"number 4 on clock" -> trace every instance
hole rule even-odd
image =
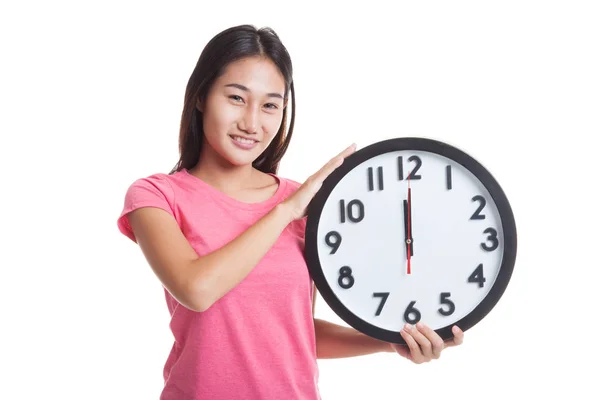
[[[483,273],[483,264],[479,264],[476,268],[468,278],[468,282],[471,283],[477,283],[480,288],[484,287],[484,283],[486,280]]]

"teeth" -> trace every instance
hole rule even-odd
[[[236,141],[247,144],[252,144],[256,142],[253,140],[243,138],[235,136],[232,136]]]

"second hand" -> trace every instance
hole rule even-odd
[[[407,217],[408,223],[408,227],[407,250],[408,254],[407,261],[407,274],[411,274],[411,250],[410,252],[412,242],[411,221],[411,198],[410,177],[410,173],[407,178],[408,182],[408,219]]]

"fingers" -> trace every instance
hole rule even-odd
[[[407,357],[417,364],[419,364],[440,358],[442,350],[446,347],[455,346],[463,343],[464,333],[457,326],[453,326],[454,340],[445,343],[441,337],[432,329],[419,321],[415,327],[407,323],[404,328],[400,332],[406,343],[410,352],[410,357]]]
[[[319,191],[325,179],[343,162],[344,158],[348,156],[354,152],[357,144],[353,143],[332,159],[319,170],[309,177],[301,186],[291,198],[284,200],[290,210],[292,221],[306,216],[307,210],[307,206],[316,193]]]
[[[417,345],[417,354],[413,353],[414,361],[420,360],[421,362],[425,362],[429,361],[433,358],[431,342],[428,339],[417,327],[409,324],[406,324],[403,330],[411,336],[414,341]]]
[[[420,322],[417,324],[417,328],[423,335],[429,343],[431,347],[431,354],[433,359],[439,359],[441,352],[444,348],[444,342],[442,338],[432,329],[428,326]]]
[[[320,183],[326,179],[336,168],[340,166],[345,158],[354,152],[357,144],[353,143],[332,159],[327,163],[313,176],[316,181]]]
[[[341,157],[342,159],[353,153],[356,148],[356,143],[353,143],[336,156],[335,158]]]
[[[353,143],[336,156],[329,161],[325,166],[325,167],[329,167],[334,166],[331,170],[332,171],[342,163],[345,158],[354,152],[356,148],[356,145],[357,144]]]
[[[400,331],[401,335],[409,349],[411,353],[407,357],[412,361],[417,364],[421,364],[425,361],[420,349],[419,345],[412,336],[408,329],[405,328]]]
[[[454,336],[452,340],[445,343],[445,347],[451,347],[459,345],[463,343],[464,337],[464,333],[457,325],[453,326],[452,331]]]

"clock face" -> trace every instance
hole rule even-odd
[[[424,322],[445,339],[452,337],[450,328],[456,323],[465,331],[482,319],[498,301],[510,279],[516,255],[516,232],[512,211],[500,187],[494,179],[479,163],[462,151],[441,142],[419,138],[399,138],[377,143],[353,154],[328,178],[309,206],[306,236],[306,254],[311,275],[324,299],[336,313],[350,325],[366,334],[389,342],[404,343],[399,333],[405,323]]]

